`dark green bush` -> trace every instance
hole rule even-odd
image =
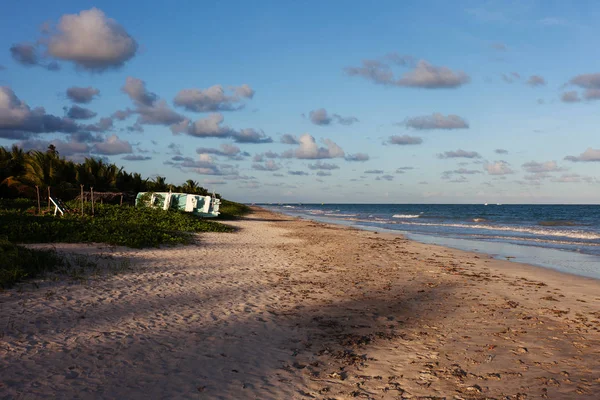
[[[7,288],[24,279],[33,278],[46,271],[58,268],[63,265],[63,259],[55,251],[49,250],[35,250],[16,245],[10,242],[5,238],[0,238],[0,288]]]
[[[0,233],[6,236],[9,241],[18,243],[87,242],[105,243],[138,248],[145,247],[154,247],[164,244],[184,244],[193,241],[192,232],[232,232],[233,228],[216,222],[199,218],[189,213],[147,208],[137,208],[126,206],[96,204],[94,217],[87,214],[91,212],[86,205],[86,215],[82,216],[78,213],[57,217],[50,215],[38,216],[11,209],[0,210]]]

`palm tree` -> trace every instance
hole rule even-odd
[[[77,169],[77,182],[86,186],[94,187],[95,191],[100,191],[117,190],[117,179],[123,168],[119,168],[114,164],[106,164],[100,159],[90,158],[86,158],[84,163],[79,165]]]
[[[196,181],[189,179],[183,184],[182,189],[184,192],[192,194],[195,194],[198,188],[198,184]]]
[[[20,177],[20,181],[28,184],[32,186],[38,186],[42,190],[54,185],[57,181],[61,161],[54,153],[46,153],[38,151],[34,151],[29,153],[25,160],[23,173]]]
[[[151,182],[151,187],[153,191],[158,192],[163,192],[167,190],[168,188],[166,181],[166,178],[161,176],[156,176],[153,182]]]

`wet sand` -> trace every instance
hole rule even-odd
[[[39,281],[0,293],[0,398],[105,398],[278,399],[413,398],[516,399],[547,398],[570,399],[596,398],[600,392],[600,281],[565,274],[467,252],[407,240],[402,237],[296,219],[258,209],[248,218],[230,223],[241,229],[234,234],[200,234],[196,245],[142,250],[76,245],[57,245],[58,250],[90,254],[110,254],[114,260],[129,259],[132,267],[114,274],[90,276],[82,280]]]

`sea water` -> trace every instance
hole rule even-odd
[[[332,223],[339,223],[365,229],[386,230],[401,233],[412,239],[427,243],[438,244],[461,249],[491,254],[499,258],[504,258],[550,268],[569,273],[600,279],[600,205],[501,205],[497,204],[477,205],[402,204],[285,204],[281,205],[263,205],[267,209],[292,215]]]

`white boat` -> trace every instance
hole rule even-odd
[[[214,196],[202,196],[193,194],[165,192],[139,192],[136,197],[136,206],[146,206],[156,208],[161,208],[164,210],[178,210],[192,213],[198,216],[208,218],[213,218],[219,215],[220,200]]]

